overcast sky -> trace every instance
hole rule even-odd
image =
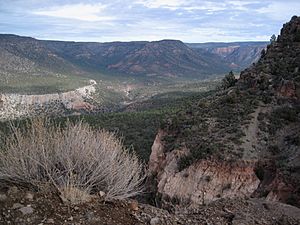
[[[300,14],[300,0],[179,0],[0,0],[0,33],[10,33],[44,39],[105,42],[114,41],[156,40],[167,39],[178,39],[185,42],[256,41],[268,41],[273,33],[278,34],[282,24],[288,21],[294,15]]]

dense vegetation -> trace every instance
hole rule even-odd
[[[188,109],[184,109],[176,114],[168,123],[163,125],[168,134],[164,139],[168,151],[184,147],[190,150],[190,153],[179,161],[179,169],[181,170],[187,167],[197,160],[210,157],[213,155],[222,159],[233,158],[241,158],[244,150],[236,147],[242,143],[241,138],[245,135],[243,131],[243,127],[248,125],[252,119],[251,115],[255,110],[259,103],[255,96],[248,93],[244,93],[239,95],[235,93],[211,97],[204,99],[190,105]]]

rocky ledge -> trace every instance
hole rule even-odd
[[[45,115],[62,114],[66,112],[74,112],[83,110],[88,111],[94,110],[95,106],[89,102],[93,102],[93,97],[92,97],[96,90],[96,81],[91,80],[89,85],[79,88],[73,91],[58,93],[39,95],[31,95],[9,94],[0,94],[0,120],[4,120],[8,119],[24,117],[36,115]]]

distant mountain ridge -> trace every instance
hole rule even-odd
[[[266,48],[269,42],[248,42],[216,43],[212,42],[210,43],[186,43],[189,47],[195,50],[201,54],[205,54],[204,52],[215,54],[222,58],[232,69],[238,71],[242,70],[246,68],[252,64],[258,61],[261,55],[261,51]]]
[[[214,75],[222,75],[229,72],[232,68],[227,59],[229,56],[224,57],[216,52],[214,47],[208,47],[204,48],[205,44],[184,44],[183,42],[175,40],[166,40],[149,42],[145,41],[129,42],[113,42],[107,43],[85,42],[77,42],[55,41],[39,40],[29,37],[24,37],[8,34],[0,34],[0,74],[25,74],[36,75],[59,74],[70,74],[83,75],[87,73],[104,72],[120,74],[171,77],[180,77],[184,78],[189,77],[204,79]],[[259,51],[255,49],[255,54],[248,54],[244,51],[246,62],[240,63],[245,66],[250,61],[254,61]],[[238,60],[243,61],[243,59]]]

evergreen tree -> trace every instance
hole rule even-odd
[[[271,44],[272,43],[276,42],[276,38],[277,39],[275,34],[273,34],[270,39]]]
[[[224,90],[230,87],[234,86],[237,81],[233,72],[231,71],[230,70],[229,74],[224,77],[222,81],[221,88],[222,89]]]

